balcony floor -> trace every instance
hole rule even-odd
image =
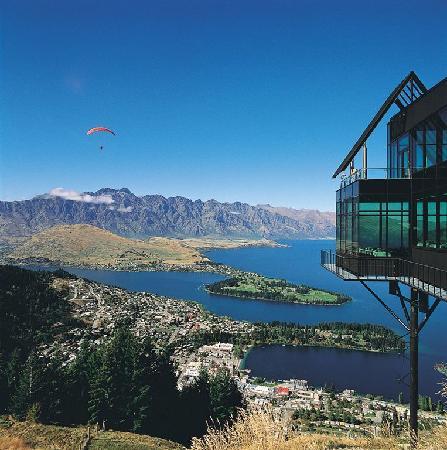
[[[392,277],[383,275],[359,276],[352,273],[333,263],[325,263],[321,266],[346,281],[397,281],[407,285],[418,289],[423,292],[427,293],[427,294],[445,301],[447,301],[447,290],[430,284],[415,277],[405,276]]]

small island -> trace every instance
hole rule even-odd
[[[232,277],[212,284],[206,285],[205,289],[211,294],[231,296],[250,299],[259,299],[272,301],[319,305],[340,305],[351,300],[351,297],[338,293],[323,290],[307,286],[290,283],[282,279],[268,278],[258,274],[238,271]]]

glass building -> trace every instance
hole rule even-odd
[[[428,91],[413,72],[396,88],[333,176],[341,176],[341,183],[336,195],[336,253],[341,266],[343,257],[349,258],[351,265],[354,257],[362,260],[362,267],[366,268],[368,259],[388,258],[394,260],[399,259],[447,270],[447,79],[443,80]],[[386,148],[386,168],[368,168],[366,140],[392,105],[398,105],[398,112],[390,120],[387,127]],[[355,168],[355,158],[363,154],[362,164],[359,168]],[[447,285],[437,286],[447,289]],[[375,273],[378,266],[375,260]]]
[[[333,178],[340,177],[340,186],[336,194],[336,251],[321,251],[321,265],[344,280],[360,282],[370,293],[408,332],[410,343],[410,422],[412,445],[416,447],[418,426],[418,337],[426,323],[441,301],[447,301],[447,77],[428,90],[414,72],[410,72],[391,93],[335,172]],[[397,109],[396,114],[390,118],[387,127],[387,135],[384,139],[383,168],[368,168],[367,139],[392,107]],[[389,293],[398,298],[401,312],[397,312],[381,298],[369,285],[368,281],[381,281],[389,283]],[[401,285],[406,286],[409,294],[401,290]]]

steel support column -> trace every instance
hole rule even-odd
[[[416,300],[412,299],[410,309],[410,417],[411,447],[416,449],[418,437],[418,402],[419,398],[418,381],[418,312],[418,304]]]

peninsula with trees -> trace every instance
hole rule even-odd
[[[282,279],[270,278],[255,273],[238,271],[230,278],[207,285],[205,288],[210,294],[223,295],[249,299],[259,299],[273,301],[305,304],[322,305],[340,305],[351,300],[349,296],[342,294],[315,288],[304,285],[299,285],[288,282]]]

